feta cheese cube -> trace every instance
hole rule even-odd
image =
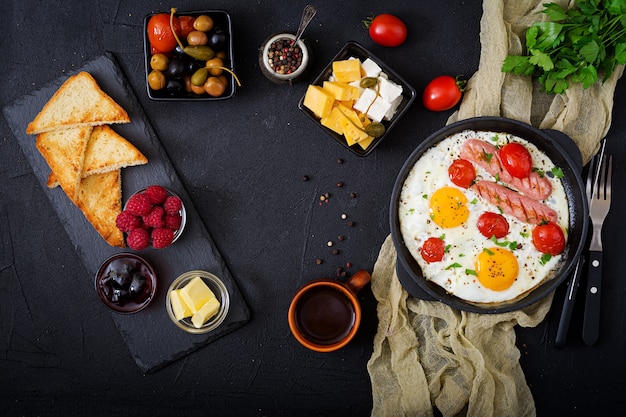
[[[366,77],[378,77],[380,74],[382,70],[380,66],[374,62],[371,58],[367,58],[361,65],[362,69],[364,72]]]
[[[380,96],[387,102],[392,102],[398,97],[402,95],[402,87],[392,81],[379,76],[378,81],[380,86],[379,91]]]
[[[377,122],[381,122],[391,106],[391,103],[385,101],[382,97],[378,96],[374,90],[369,88],[364,90],[361,96],[354,106],[355,109],[366,115],[371,119]]]

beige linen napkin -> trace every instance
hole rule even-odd
[[[379,322],[372,355],[368,363],[373,395],[372,416],[432,416],[434,406],[445,416],[536,416],[533,398],[519,363],[520,352],[515,345],[515,326],[534,327],[544,319],[552,304],[552,295],[524,310],[494,315],[462,312],[440,303],[420,300],[409,295],[399,283],[396,273],[396,252],[391,238],[387,237],[382,246],[372,274],[372,291],[378,302],[377,313]],[[461,107],[447,122],[478,116],[502,116],[522,121],[543,129],[556,129],[568,134],[577,144],[586,163],[597,150],[610,125],[615,87],[624,70],[619,66],[609,80],[586,89],[573,84],[563,95],[546,95],[528,78],[501,73],[500,67],[507,54],[521,54],[526,28],[534,21],[545,18],[544,14],[537,14],[545,0],[484,0],[480,28],[481,50],[479,70],[469,79]],[[573,2],[559,2],[572,7]]]

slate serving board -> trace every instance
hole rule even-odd
[[[152,372],[206,345],[245,324],[250,318],[249,308],[178,176],[131,88],[111,54],[106,54],[88,63],[76,72],[87,71],[96,79],[102,89],[127,111],[131,120],[129,124],[112,125],[113,129],[130,141],[149,159],[147,165],[122,169],[123,201],[135,191],[153,184],[163,185],[179,195],[185,204],[187,215],[186,229],[174,245],[162,250],[148,249],[138,253],[154,266],[158,280],[156,297],[147,308],[135,314],[127,315],[111,312],[114,321],[138,366],[145,372]],[[43,189],[77,251],[87,271],[86,279],[93,281],[100,264],[111,255],[128,250],[109,246],[99,235],[77,207],[73,205],[60,188],[48,189],[46,183],[50,170],[46,162],[35,147],[35,137],[25,134],[26,127],[71,73],[59,78],[43,88],[18,100],[2,109],[11,128]],[[178,328],[168,317],[165,307],[166,292],[171,282],[182,273],[195,269],[205,270],[213,273],[222,279],[230,294],[230,310],[224,322],[218,329],[203,335],[189,334]],[[93,301],[106,308],[98,299],[94,286]]]

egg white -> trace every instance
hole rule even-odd
[[[422,269],[423,276],[441,286],[448,292],[464,300],[476,303],[497,303],[514,299],[532,289],[548,278],[559,263],[563,255],[554,256],[542,265],[542,253],[535,248],[531,240],[533,226],[520,221],[512,216],[502,214],[509,222],[509,234],[498,242],[517,242],[517,248],[512,251],[519,263],[519,275],[508,289],[495,291],[485,288],[471,272],[475,270],[475,259],[485,248],[496,247],[495,243],[481,234],[476,226],[479,216],[486,211],[499,213],[498,208],[484,200],[473,191],[456,186],[449,179],[448,168],[453,160],[459,158],[462,145],[469,138],[484,140],[496,146],[505,144],[512,141],[520,143],[528,149],[533,159],[533,166],[549,174],[555,166],[551,160],[533,144],[519,137],[506,133],[466,130],[446,138],[425,152],[411,169],[403,185],[399,200],[399,217],[401,234],[408,249]],[[441,228],[431,220],[429,210],[429,199],[436,190],[444,186],[454,187],[463,191],[468,200],[469,218],[463,225],[453,228]],[[552,193],[543,203],[555,210],[559,218],[558,223],[566,233],[569,222],[569,211],[566,193],[560,179],[546,174],[552,185]],[[424,241],[430,237],[443,237],[448,248],[442,261],[429,263],[423,260],[420,249]],[[488,173],[474,164],[477,175],[489,180],[496,180]]]

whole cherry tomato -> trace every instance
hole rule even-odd
[[[505,237],[508,233],[509,229],[509,225],[507,220],[501,215],[497,213],[491,212],[484,212],[479,218],[477,222],[477,227],[480,233],[485,237],[490,238],[494,236],[498,239]]]
[[[195,31],[194,26],[195,18],[191,16],[183,16],[185,15],[177,17],[179,21],[181,28],[179,33],[177,30],[177,34],[182,38],[186,38],[190,32]]]
[[[421,255],[426,262],[437,262],[442,260],[445,252],[445,244],[441,238],[434,237],[430,237],[425,241],[420,250]]]
[[[450,165],[448,169],[449,178],[457,186],[465,188],[469,188],[472,184],[476,176],[475,168],[472,163],[465,159],[458,158],[454,160]]]
[[[407,37],[407,28],[404,22],[396,16],[389,14],[381,14],[374,17],[370,17],[364,21],[365,26],[368,28],[371,39],[375,42],[383,46],[390,47],[396,47],[404,43]]]
[[[500,148],[499,155],[503,166],[513,177],[520,178],[525,178],[529,176],[532,170],[532,158],[529,151],[521,144],[512,142],[507,144]]]
[[[553,256],[560,254],[564,250],[565,244],[565,238],[564,233],[560,226],[554,222],[548,221],[538,225],[533,229],[532,236],[532,240],[533,244],[540,252],[549,254]]]
[[[435,78],[427,84],[422,97],[424,106],[431,111],[445,111],[450,109],[460,102],[465,86],[466,82],[467,81],[447,75],[443,75]]]
[[[170,15],[165,13],[161,13],[153,16],[149,19],[147,27],[148,38],[153,50],[156,50],[161,53],[167,53],[173,50],[176,46],[177,42],[170,27]],[[173,27],[177,34],[179,34],[181,29],[180,23],[177,17],[173,16]]]

